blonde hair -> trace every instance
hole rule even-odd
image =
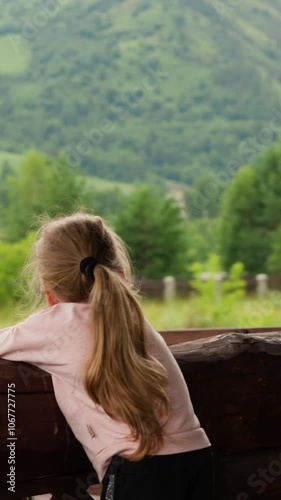
[[[160,362],[148,353],[148,336],[146,322],[134,289],[130,260],[124,242],[109,228],[101,217],[82,213],[76,213],[70,216],[63,217],[44,223],[39,232],[39,238],[35,244],[35,268],[45,289],[54,294],[60,302],[88,302],[90,307],[90,327],[92,334],[91,354],[85,364],[84,383],[86,390],[93,401],[102,407],[109,416],[128,424],[131,432],[128,438],[134,441],[139,440],[139,446],[133,454],[123,456],[136,461],[156,452],[163,442],[163,429],[170,412],[170,400],[166,392],[167,382],[166,371]],[[99,261],[91,276],[87,276],[80,271],[80,260],[90,256]]]

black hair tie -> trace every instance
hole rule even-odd
[[[95,268],[99,263],[99,262],[96,258],[92,257],[87,257],[83,259],[82,259],[80,263],[80,269],[81,273],[88,277],[93,277],[93,272]]]

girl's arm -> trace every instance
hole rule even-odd
[[[58,310],[54,307],[39,312],[32,315],[22,322],[14,326],[6,328],[0,330],[0,358],[15,361],[27,362],[46,369],[48,366],[52,366],[62,364],[60,353],[62,346],[62,339],[65,343],[65,325],[60,325]]]

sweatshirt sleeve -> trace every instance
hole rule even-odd
[[[0,330],[0,358],[13,361],[18,361],[30,363],[45,369],[49,366],[63,364],[61,360],[62,356],[60,355],[63,339],[63,325],[54,328],[55,322],[53,321],[55,313],[51,309],[47,309],[34,314],[29,317],[24,321],[14,326],[6,328]]]

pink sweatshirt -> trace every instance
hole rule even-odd
[[[9,360],[27,362],[37,366],[51,374],[57,402],[75,436],[79,439],[101,482],[113,454],[132,453],[138,446],[138,442],[131,442],[126,438],[131,432],[127,425],[108,416],[101,407],[93,402],[86,392],[81,381],[81,372],[91,344],[91,332],[88,325],[88,305],[76,303],[61,303],[34,314],[24,321],[14,326],[0,330],[0,357]],[[156,454],[162,455],[179,453],[209,447],[210,443],[195,414],[183,376],[174,358],[161,335],[148,324],[150,336],[149,351],[167,368],[169,383],[168,391],[171,398],[172,412],[166,425],[163,445]]]

